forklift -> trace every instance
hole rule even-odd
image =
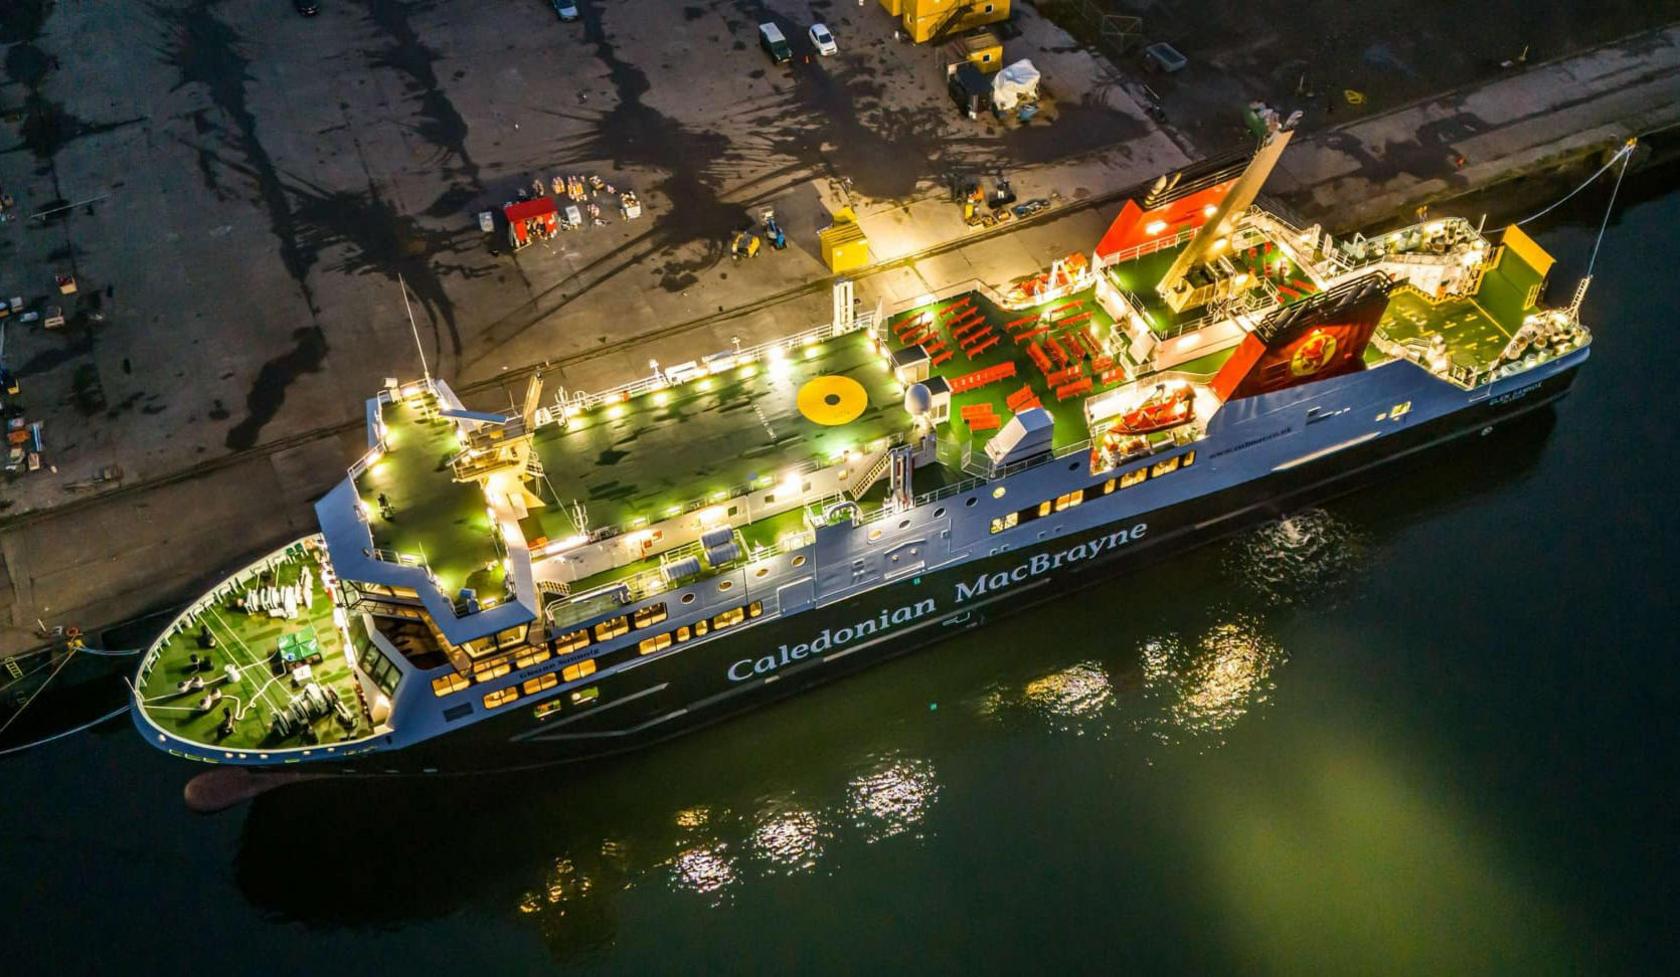
[[[775,219],[773,208],[765,208],[760,215],[762,229],[765,240],[769,242],[771,246],[777,250],[785,249],[786,245],[785,234]]]
[[[761,246],[761,240],[749,229],[740,229],[735,232],[730,241],[730,253],[733,260],[756,257]]]

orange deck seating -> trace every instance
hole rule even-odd
[[[1116,367],[1106,370],[1099,375],[1099,382],[1106,385],[1120,381],[1125,378],[1125,372],[1123,368]]]
[[[954,353],[948,349],[933,356],[930,362],[931,366],[935,367],[939,366],[953,358]]]
[[[950,330],[952,335],[960,338],[965,332],[969,332],[981,327],[985,324],[983,319],[976,319],[957,325],[953,325]]]
[[[1038,316],[1027,316],[1010,321],[1003,326],[1007,330],[1013,331],[1037,320]]]
[[[1078,363],[1069,367],[1046,376],[1046,382],[1055,387],[1066,385],[1083,376],[1083,365]]]
[[[1006,397],[1006,405],[1013,411],[1018,412],[1022,409],[1021,405],[1030,400],[1036,399],[1033,389],[1030,384],[1023,384],[1019,389]]]
[[[1047,356],[1040,345],[1035,342],[1027,347],[1028,354],[1042,374],[1048,374],[1053,368]]]
[[[1045,339],[1045,345],[1059,367],[1066,367],[1072,359],[1053,335]]]
[[[1017,344],[1023,344],[1031,340],[1036,337],[1041,336],[1050,332],[1051,327],[1047,326],[1040,326],[1033,329],[1026,331],[1017,334],[1015,340]]]
[[[1001,337],[992,334],[989,338],[966,351],[971,358],[979,356],[997,344],[1001,341]]]
[[[1084,323],[1092,317],[1092,313],[1087,311],[1073,315],[1057,320],[1055,324],[1059,327]]]
[[[1113,365],[1113,357],[1108,355],[1100,355],[1093,358],[1091,362],[1092,369],[1100,373],[1109,370]]]
[[[1073,383],[1056,388],[1057,400],[1062,401],[1086,393],[1092,389],[1092,382],[1090,378],[1083,378]]]
[[[979,388],[1002,379],[1013,377],[1017,371],[1013,360],[1004,363],[949,379],[950,388],[953,393],[960,393]]]
[[[971,332],[960,339],[959,344],[966,350],[970,350],[972,356],[972,348],[988,337],[993,336],[992,331],[989,326]]]

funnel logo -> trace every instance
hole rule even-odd
[[[1301,377],[1313,375],[1326,367],[1335,356],[1337,345],[1334,336],[1320,330],[1315,330],[1298,344],[1293,353],[1290,363],[1291,372],[1294,376]]]

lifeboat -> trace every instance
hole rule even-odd
[[[1169,390],[1164,385],[1157,388],[1156,392],[1134,409],[1123,414],[1109,430],[1109,437],[1145,434],[1186,423],[1194,419],[1194,393],[1188,385],[1181,385]]]

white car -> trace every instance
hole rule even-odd
[[[828,56],[836,54],[838,50],[834,37],[823,23],[815,23],[809,28],[808,35],[813,47],[819,55]]]

